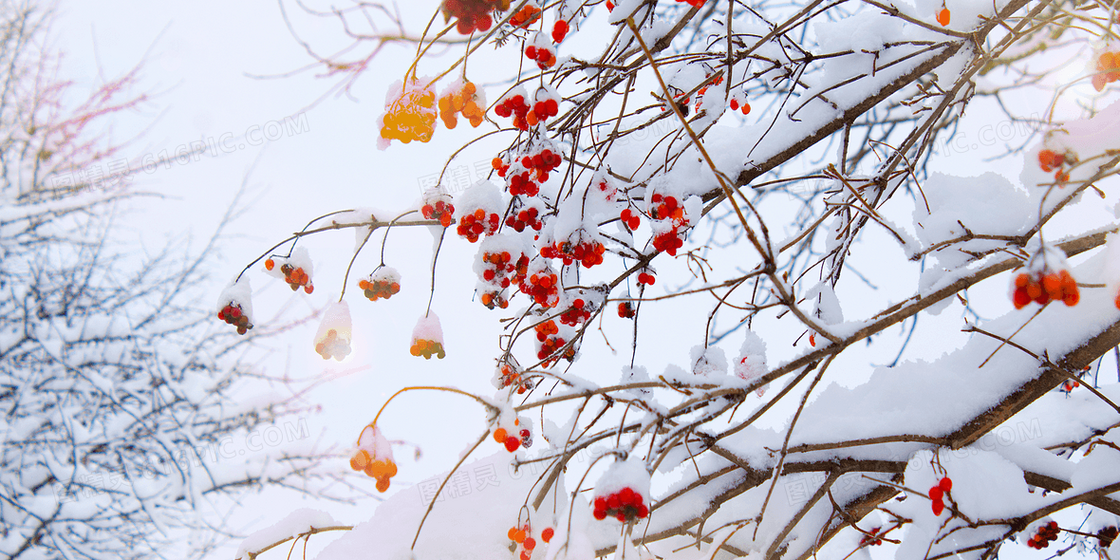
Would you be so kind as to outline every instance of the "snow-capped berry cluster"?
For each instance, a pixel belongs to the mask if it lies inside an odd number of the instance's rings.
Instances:
[[[351,319],[348,308],[348,304],[344,301],[331,303],[326,310],[322,321],[315,337],[315,350],[324,360],[332,358],[338,361],[343,360],[351,351]]]
[[[684,212],[684,208],[675,196],[663,196],[659,193],[654,193],[650,200],[649,216],[658,223],[654,228],[655,233],[652,243],[656,250],[667,253],[672,256],[676,256],[676,251],[683,246],[683,239],[688,223],[688,219]]]
[[[380,267],[372,273],[366,278],[359,280],[358,285],[363,291],[364,296],[371,301],[375,301],[379,299],[387,299],[399,292],[401,277],[400,273],[391,267]]]
[[[508,302],[504,291],[512,284],[516,284],[523,281],[528,271],[529,259],[523,252],[517,239],[503,236],[489,237],[480,247],[473,269],[479,278],[480,302],[490,309],[508,307]]]
[[[572,302],[570,307],[561,315],[560,320],[562,324],[577,327],[590,319],[591,312],[593,309],[583,298],[575,298]]]
[[[527,205],[515,212],[510,212],[504,224],[519,233],[524,231],[528,228],[539,232],[543,227],[543,223],[540,218],[540,210],[535,206]]]
[[[231,301],[221,308],[218,312],[218,318],[236,327],[238,334],[245,335],[247,331],[253,327],[248,316],[243,311],[241,305],[235,302]]]
[[[484,32],[490,29],[493,23],[491,11],[505,11],[510,8],[511,0],[444,0],[442,7],[445,16],[449,19],[456,18],[456,30],[463,35],[468,35],[475,31]]]
[[[631,302],[627,301],[625,302],[620,302],[618,305],[618,313],[619,317],[624,318],[630,319],[634,318],[636,313],[634,307]]]
[[[518,87],[513,90],[498,102],[494,109],[495,113],[500,117],[506,118],[513,117],[513,126],[522,131],[527,131],[529,127],[528,116],[531,108],[526,102],[526,93],[524,87]]]
[[[593,515],[597,520],[601,520],[611,516],[621,522],[625,522],[647,518],[649,511],[648,507],[644,502],[643,496],[632,488],[628,486],[604,496],[595,497]]]
[[[416,140],[427,143],[433,135],[437,116],[435,92],[422,83],[427,80],[413,80],[403,87],[401,81],[390,87],[385,104],[387,110],[380,119],[380,137],[378,145],[381,149],[387,148],[391,140],[397,140],[406,143]]]
[[[471,242],[477,242],[481,235],[491,235],[498,231],[501,222],[500,217],[497,213],[491,213],[487,214],[486,210],[480,208],[470,214],[466,214],[461,217],[457,229],[457,233]]]
[[[540,252],[541,256],[550,259],[562,259],[565,266],[575,263],[586,268],[590,268],[604,262],[605,245],[593,240],[585,240],[583,235],[578,233],[574,235],[579,241],[575,242],[567,241],[558,241],[554,244],[541,247]]]
[[[483,179],[467,189],[459,199],[460,206],[458,210],[459,222],[456,230],[458,234],[473,243],[478,241],[482,235],[493,235],[498,231],[501,224],[501,218],[500,213],[504,212],[505,205],[498,187]]]
[[[551,68],[557,62],[555,49],[544,37],[541,33],[536,33],[530,43],[525,46],[524,53],[527,58],[535,62],[540,70],[545,70]]]
[[[448,129],[454,129],[457,125],[457,114],[461,113],[468,120],[472,127],[477,127],[483,122],[486,104],[482,91],[477,89],[475,85],[469,81],[452,83],[440,98],[438,104],[441,119]]]
[[[1107,84],[1117,81],[1120,77],[1120,53],[1105,51],[1098,56],[1096,66],[1097,73],[1092,76],[1092,83],[1097,92],[1102,91]]]
[[[411,355],[428,359],[435,355],[438,359],[443,359],[446,355],[443,345],[443,335],[441,326],[438,318],[434,312],[429,311],[426,316],[421,316],[414,328],[411,339],[410,350]]]
[[[952,480],[948,477],[943,477],[938,484],[930,488],[929,492],[929,496],[931,500],[931,506],[933,514],[939,517],[944,509],[944,497],[952,490]]]
[[[1028,547],[1040,550],[1047,548],[1049,544],[1058,538],[1060,530],[1058,525],[1054,520],[1047,523],[1037,528],[1037,530],[1030,538],[1027,543]]]
[[[1075,306],[1079,300],[1079,292],[1076,281],[1065,268],[1057,272],[1047,269],[1036,273],[1021,273],[1017,275],[1014,281],[1013,303],[1017,309],[1021,309],[1033,301],[1041,305],[1046,305],[1052,301],[1061,301],[1068,306]]]
[[[502,362],[495,370],[495,375],[491,378],[492,383],[496,388],[501,389],[515,385],[518,394],[522,394],[534,387],[533,382],[523,374],[522,370],[517,365],[507,362]]]
[[[273,276],[282,277],[292,290],[295,291],[302,287],[306,293],[311,294],[314,289],[311,279],[313,269],[311,260],[308,251],[303,247],[296,247],[289,257],[269,257],[264,264],[266,270]]]
[[[559,288],[557,275],[543,260],[530,261],[526,277],[519,284],[520,291],[533,299],[535,303],[544,307],[555,307],[558,303]]]
[[[527,448],[531,446],[533,441],[531,432],[526,419],[524,427],[521,418],[514,418],[512,426],[502,426],[500,421],[493,433],[493,439],[504,446],[511,453],[523,446]]]
[[[1071,164],[1075,163],[1076,159],[1071,152],[1057,153],[1049,149],[1044,149],[1039,152],[1038,156],[1040,168],[1045,172],[1055,171],[1054,176],[1056,181],[1063,183],[1069,180],[1069,172],[1063,167],[1067,164]]]
[[[253,328],[251,296],[251,288],[248,278],[240,280],[234,280],[224,289],[219,296],[217,308],[218,319],[236,327],[237,333],[243,335]]]
[[[539,20],[541,16],[541,9],[534,5],[530,4],[526,4],[516,13],[510,18],[509,22],[511,26],[527,29],[533,23]]]
[[[451,201],[450,196],[435,189],[431,189],[425,193],[424,203],[421,209],[422,214],[425,219],[436,220],[445,228],[450,226],[454,221],[453,217],[455,209]]]
[[[353,470],[359,471],[376,480],[376,487],[379,492],[384,492],[390,487],[390,479],[397,474],[397,466],[394,462],[390,443],[383,436],[378,428],[372,425],[367,425],[360,435],[357,447],[350,460],[350,465]]]
[[[561,358],[569,360],[574,359],[574,348],[568,348],[562,355],[554,356],[566,346],[571,337],[570,332],[566,326],[563,331],[553,320],[546,320],[534,326],[537,335],[538,347],[537,358],[542,361],[542,366],[547,368]]]
[[[514,552],[520,560],[530,560],[532,553],[536,546],[536,541],[531,536],[531,530],[530,525],[526,522],[521,528],[515,527],[510,528],[507,535],[512,542],[516,545]]]

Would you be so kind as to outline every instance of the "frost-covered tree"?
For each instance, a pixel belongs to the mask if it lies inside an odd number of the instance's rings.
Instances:
[[[439,253],[476,243],[477,300],[503,321],[495,361],[459,375],[492,376],[496,394],[469,394],[486,412],[487,426],[422,502],[413,492],[392,494],[368,522],[328,545],[319,558],[463,559],[716,558],[866,558],[880,544],[900,559],[991,558],[1008,545],[1108,554],[1120,513],[1120,388],[1100,366],[1120,341],[1120,240],[1114,240],[1120,107],[1111,83],[1120,77],[1114,5],[1089,1],[861,0],[553,1],[443,0],[422,32],[375,2],[306,13],[341,20],[354,46],[316,59],[345,89],[364,78],[385,42],[416,40],[416,60],[389,90],[377,127],[382,149],[432,154],[417,146],[464,118],[479,131],[463,152],[492,150],[492,174],[459,194],[449,172],[412,207],[393,212],[353,210],[322,217],[260,257],[295,288],[311,285],[305,237],[346,228],[359,232],[358,254],[382,237],[374,231],[417,226],[433,228]],[[1018,177],[933,173],[969,110],[1008,127],[1026,121],[1037,132],[1003,156]],[[380,419],[410,412],[391,403],[359,434],[350,464],[388,490],[398,469]],[[411,355],[441,358],[469,329],[443,331],[429,303],[411,338]],[[322,358],[343,360],[354,345],[345,293],[316,336]],[[243,545],[249,556],[335,522],[299,511]],[[382,265],[352,283],[373,301],[394,296],[407,275],[386,265]],[[222,300],[248,307],[248,289],[236,286]],[[626,357],[611,356],[620,336],[629,340]]]
[[[215,328],[209,295],[199,291],[206,274],[203,256],[173,245],[154,255],[145,255],[116,230],[113,215],[128,209],[137,191],[127,185],[128,173],[106,127],[145,98],[134,94],[135,72],[104,84],[86,96],[59,76],[60,58],[51,48],[52,10],[37,2],[0,1],[0,238],[0,557],[12,559],[67,558],[182,558],[187,549],[166,547],[195,530],[195,554],[214,545],[216,532],[229,533],[208,518],[230,506],[229,498],[247,489],[305,481],[316,460],[296,455],[245,453],[264,447],[245,437],[298,410],[289,403],[235,400],[236,392],[265,383],[244,359],[253,342]],[[312,440],[306,433],[288,438]]]

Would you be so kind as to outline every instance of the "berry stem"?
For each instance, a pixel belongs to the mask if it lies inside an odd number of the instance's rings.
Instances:
[[[397,396],[403,393],[416,390],[427,390],[448,392],[463,395],[471,398],[475,400],[492,412],[497,412],[498,408],[486,400],[471,393],[451,387],[431,386],[409,386],[399,390],[386,400],[375,416],[374,420],[368,426],[377,428],[376,427],[379,418],[381,414],[392,400]]]

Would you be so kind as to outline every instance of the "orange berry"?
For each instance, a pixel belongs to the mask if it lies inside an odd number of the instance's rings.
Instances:
[[[522,543],[526,539],[526,535],[525,531],[521,529],[517,529],[514,536],[514,542]]]
[[[548,543],[554,535],[554,529],[550,527],[543,529],[541,534],[541,538],[543,542]]]
[[[270,258],[265,261],[265,266],[266,270],[270,271],[274,269],[275,264],[274,260]]]
[[[376,489],[380,492],[386,492],[390,485],[390,480],[387,478],[381,478],[383,479],[378,479],[376,485]]]
[[[943,8],[937,15],[937,20],[939,24],[943,26],[947,26],[950,22],[950,12],[947,8]]]
[[[518,530],[516,527],[512,527],[508,530],[507,534],[508,538],[512,541],[516,541],[516,535]]]
[[[533,550],[536,544],[535,540],[531,537],[526,537],[522,543],[525,550]]]
[[[496,441],[500,443],[504,443],[508,435],[507,431],[503,428],[498,427],[494,432],[493,436]]]
[[[1058,276],[1053,274],[1043,276],[1042,281],[1043,288],[1052,298],[1055,294],[1060,293],[1062,283]]]
[[[1015,286],[1018,288],[1026,287],[1030,281],[1029,275],[1025,273],[1020,273],[1015,280]]]
[[[368,452],[364,450],[359,450],[350,460],[351,470],[360,471],[364,470],[370,459]]]

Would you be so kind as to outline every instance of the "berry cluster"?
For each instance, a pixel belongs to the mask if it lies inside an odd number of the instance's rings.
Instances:
[[[539,212],[538,208],[531,206],[523,208],[516,212],[512,212],[506,217],[505,225],[513,229],[519,233],[525,231],[526,228],[530,228],[536,231],[540,231],[543,227],[543,223],[539,218]]]
[[[1120,79],[1120,53],[1109,52],[1107,51],[1099,55],[1096,66],[1097,73],[1092,76],[1092,83],[1097,92],[1102,91],[1107,84]]]
[[[528,171],[536,171],[535,180],[540,183],[548,181],[549,173],[559,167],[564,160],[559,154],[548,148],[545,148],[537,152],[525,155],[520,160],[521,167]],[[545,104],[551,102],[555,107],[555,101],[549,99]],[[541,103],[537,103],[537,107],[541,107]],[[556,114],[554,110],[551,115]],[[534,108],[534,113],[538,110]]]
[[[442,9],[447,20],[453,17],[457,19],[456,28],[460,34],[468,35],[475,31],[484,32],[490,29],[493,23],[490,12],[495,11],[505,11],[510,8],[511,0],[444,0]]]
[[[372,425],[368,425],[363,430],[359,438],[357,451],[350,458],[350,465],[353,470],[362,472],[377,481],[376,487],[379,492],[385,492],[389,487],[391,478],[397,474],[397,466],[393,459],[391,446],[381,433],[379,429]]]
[[[1056,181],[1063,183],[1069,180],[1069,172],[1062,167],[1068,163],[1072,164],[1074,161],[1072,154],[1066,153],[1060,154],[1048,149],[1042,149],[1038,155],[1040,167],[1044,172],[1055,171],[1054,177]]]
[[[883,541],[879,534],[881,530],[881,527],[874,527],[867,532],[869,533],[864,535],[860,542],[860,547],[869,546],[877,546],[882,545]]]
[[[350,465],[353,470],[358,471],[362,471],[369,477],[376,479],[376,487],[379,492],[385,492],[388,488],[390,484],[390,478],[397,474],[397,466],[391,459],[385,460],[377,459],[373,458],[367,450],[360,449],[350,458]]]
[[[527,271],[528,257],[521,253],[515,262],[507,250],[500,253],[483,253],[482,258],[483,266],[482,277],[483,281],[506,288],[512,283],[523,277]]]
[[[511,26],[527,29],[533,23],[539,20],[541,16],[541,9],[536,6],[530,4],[526,4],[516,13],[512,16],[509,22]]]
[[[381,267],[376,270],[366,279],[359,280],[358,284],[359,288],[363,290],[364,296],[371,301],[375,301],[379,299],[387,299],[399,292],[400,288],[400,274],[394,269],[390,267]]]
[[[749,103],[745,101],[741,103],[736,99],[732,98],[729,103],[730,108],[734,111],[735,110],[739,110],[744,115],[748,115],[751,111],[751,107]]]
[[[1060,531],[1058,524],[1054,521],[1050,521],[1049,523],[1038,528],[1035,534],[1031,536],[1026,546],[1039,550],[1047,548],[1049,544],[1057,539]]]
[[[558,302],[558,278],[554,271],[546,265],[537,265],[532,273],[521,279],[519,286],[520,291],[531,297],[535,303],[545,307],[554,307]]]
[[[1079,300],[1079,292],[1075,279],[1064,269],[1057,273],[1047,269],[1036,274],[1022,273],[1016,276],[1014,283],[1013,302],[1017,310],[1021,309],[1033,301],[1041,305],[1046,305],[1052,301],[1062,301],[1068,306],[1075,306]]]
[[[549,320],[537,324],[534,328],[536,332],[539,345],[537,357],[541,360],[543,367],[548,367],[559,358],[549,359],[567,344],[567,340],[559,336],[559,329],[553,320]],[[570,347],[567,352],[561,357],[568,359],[574,358],[574,353]]]
[[[532,436],[530,430],[526,428],[522,428],[516,435],[512,434],[503,427],[499,427],[494,430],[493,436],[494,440],[504,445],[507,450],[512,453],[522,446],[529,448],[532,444]],[[519,421],[515,419],[515,426],[519,425]]]
[[[944,495],[950,492],[952,488],[952,480],[948,477],[943,477],[938,484],[930,488],[929,495],[931,502],[932,512],[938,517],[944,509]]]
[[[677,0],[677,2],[683,2],[687,3],[692,6],[698,8],[704,5],[706,0]]]
[[[482,234],[491,235],[498,231],[501,222],[500,217],[497,213],[491,213],[487,217],[487,212],[483,209],[479,208],[472,213],[463,215],[457,227],[457,233],[473,243],[478,241]]]
[[[636,313],[633,305],[628,301],[624,302],[620,302],[618,305],[618,313],[619,317],[624,318],[630,319],[634,318]]]
[[[440,113],[440,117],[448,129],[454,129],[457,125],[457,114],[461,113],[468,120],[472,127],[478,127],[484,119],[484,109],[485,103],[475,85],[466,80],[460,87],[457,83],[439,99],[438,106]]]
[[[333,357],[339,361],[345,358],[351,351],[349,340],[341,337],[336,329],[328,329],[323,337],[316,341],[315,350],[325,361]]]
[[[606,496],[595,497],[593,514],[596,520],[602,520],[609,516],[623,522],[646,518],[649,512],[648,506],[644,503],[642,495],[629,487],[625,487],[620,490]]]
[[[566,20],[560,19],[553,24],[552,35],[553,41],[558,44],[562,42],[565,38],[570,29],[569,23]]]
[[[515,552],[520,560],[530,560],[532,553],[536,546],[536,541],[531,536],[531,530],[530,526],[527,522],[521,528],[513,527],[509,529],[507,535],[512,542],[516,545]]]
[[[414,340],[410,348],[410,354],[417,357],[422,356],[426,359],[430,359],[433,355],[442,360],[446,354],[441,342],[419,338]]]
[[[620,218],[623,224],[628,230],[633,231],[639,227],[640,223],[639,213],[635,210],[631,210],[628,206],[620,214]]]
[[[434,91],[420,85],[415,80],[401,91],[399,96],[387,103],[386,113],[382,117],[382,125],[380,135],[383,141],[382,146],[387,147],[388,141],[397,140],[406,143],[416,140],[427,142],[431,139],[435,126],[436,115]]]
[[[524,376],[522,371],[515,365],[507,362],[501,364],[496,370],[492,382],[496,388],[501,389],[506,387],[515,386],[518,394],[522,394],[534,387],[533,382],[528,378]]]
[[[590,319],[591,310],[591,306],[587,305],[583,299],[577,298],[572,302],[571,307],[562,314],[560,318],[561,323],[570,326],[577,327]]]
[[[553,259],[559,258],[563,259],[564,265],[579,264],[588,269],[604,262],[605,245],[596,241],[582,241],[575,243],[568,241],[559,241],[552,245],[546,245],[539,250],[542,257]]]
[[[530,107],[525,100],[525,96],[522,89],[520,93],[515,93],[501,100],[494,108],[496,114],[501,117],[506,118],[513,117],[513,124],[518,130],[527,131],[530,125],[528,121],[528,115],[530,111]]]
[[[279,271],[283,274],[284,280],[294,292],[302,286],[306,294],[312,293],[314,288],[308,273],[302,268],[288,263],[284,263],[279,267]],[[270,258],[265,261],[265,266],[266,270],[270,271],[274,270],[276,264],[274,259]]]
[[[253,327],[248,316],[244,313],[240,304],[231,301],[218,311],[218,318],[236,327],[238,334],[245,335],[247,331]]]
[[[430,191],[436,193],[431,200],[426,200],[421,209],[424,219],[437,220],[445,228],[450,226],[454,221],[454,207],[449,196],[435,191]]]
[[[669,228],[655,235],[652,242],[654,247],[657,251],[665,252],[674,257],[677,250],[683,246],[682,233],[688,222],[684,214],[684,209],[675,196],[665,196],[658,193],[652,195],[649,213],[652,219],[666,222]]]
[[[656,282],[656,277],[651,273],[646,272],[642,272],[638,274],[638,279],[637,281],[639,285],[652,285]]]
[[[553,48],[547,45],[530,44],[525,47],[524,52],[526,58],[534,61],[541,70],[545,70],[555,65],[557,60]]]

